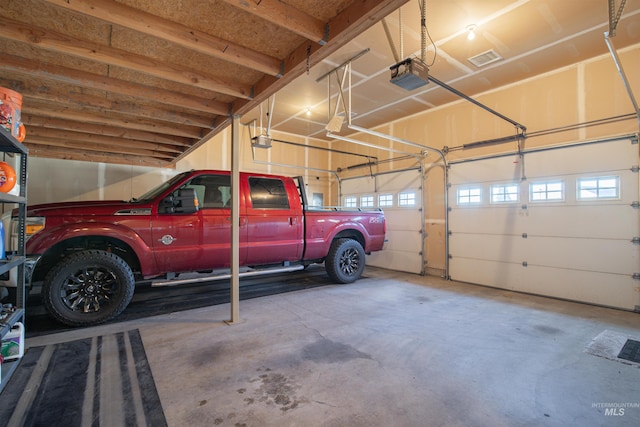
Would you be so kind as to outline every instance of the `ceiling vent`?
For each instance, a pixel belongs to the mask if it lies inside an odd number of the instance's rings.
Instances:
[[[503,59],[498,53],[493,50],[489,50],[472,57],[467,60],[477,67],[482,67],[494,62],[498,61]]]

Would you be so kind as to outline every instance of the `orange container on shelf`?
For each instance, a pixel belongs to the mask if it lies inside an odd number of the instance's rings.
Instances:
[[[25,130],[21,122],[22,95],[19,93],[3,87],[0,87],[0,127],[11,133],[14,138],[24,140]]]
[[[13,189],[16,183],[17,178],[16,173],[12,166],[5,162],[0,162],[0,192],[8,193]]]

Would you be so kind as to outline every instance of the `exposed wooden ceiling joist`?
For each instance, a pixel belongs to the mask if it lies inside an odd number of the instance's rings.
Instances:
[[[279,0],[223,0],[226,2],[247,11],[280,27],[289,29],[297,34],[302,36],[311,41],[314,41],[320,44],[325,44],[328,32],[324,23],[320,20]]]
[[[80,88],[92,89],[144,99],[156,103],[181,106],[185,108],[217,115],[229,115],[230,105],[210,99],[150,86],[74,69],[58,65],[51,65],[35,60],[31,60],[12,55],[4,54],[2,60],[2,68],[9,73],[26,74],[44,84],[51,80],[76,86]],[[20,93],[23,88],[19,88]]]
[[[118,66],[152,76],[228,95],[250,100],[252,91],[249,85],[237,83],[231,79],[222,79],[187,67],[169,63],[108,46],[102,46],[40,27],[26,26],[18,22],[0,18],[0,28],[2,32],[2,37],[21,42],[35,44],[39,47],[56,53],[69,55],[92,60],[110,66]]]
[[[184,47],[190,49],[275,76],[281,74],[281,62],[277,59],[256,51],[246,48],[231,41],[219,38],[178,23],[173,22],[111,0],[43,0],[49,3],[111,23],[175,43]]]

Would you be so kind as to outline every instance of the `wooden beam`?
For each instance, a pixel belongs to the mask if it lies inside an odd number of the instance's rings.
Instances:
[[[230,110],[230,104],[221,102],[201,96],[193,96],[152,86],[144,85],[60,66],[46,64],[42,62],[27,59],[3,53],[1,66],[4,72],[19,74],[26,74],[30,77],[40,79],[45,84],[50,81],[55,81],[65,83],[83,88],[95,89],[138,98],[169,105],[178,105],[185,108],[220,115],[228,115]]]
[[[43,28],[30,26],[26,24],[0,17],[0,37],[29,44],[32,46],[56,52],[74,56],[114,66],[118,66],[160,78],[236,97],[247,99],[251,98],[251,87],[231,80],[226,80],[184,67],[122,50],[81,40]]]
[[[142,119],[130,120],[117,117],[113,114],[106,115],[75,111],[69,108],[65,107],[53,109],[46,103],[33,103],[28,108],[24,108],[23,111],[40,116],[57,118],[101,125],[108,125],[127,129],[131,129],[157,133],[163,133],[182,137],[197,138],[201,136],[200,129],[176,125],[172,126],[165,124]]]
[[[312,41],[320,44],[324,44],[326,35],[325,24],[320,20],[279,0],[222,0],[227,3],[257,16],[278,26],[295,33]]]
[[[46,128],[39,128],[35,127],[29,129],[26,140],[27,142],[47,140],[51,140],[75,142],[80,142],[84,144],[92,144],[96,146],[102,146],[104,151],[116,151],[109,148],[116,147],[130,148],[132,147],[150,152],[161,152],[172,153],[171,157],[177,154],[181,154],[185,151],[184,147],[150,143],[151,142],[134,141],[107,136]]]
[[[50,90],[52,88],[35,87],[29,84],[25,84],[21,91],[25,108],[30,104],[37,101],[44,101],[59,107],[63,106],[98,111],[105,113],[112,112],[126,116],[130,116],[171,123],[210,129],[213,128],[214,117],[207,117],[186,113],[182,111],[172,111],[147,105],[143,105],[115,99],[107,99],[73,91]],[[11,87],[4,79],[0,78],[0,86]]]
[[[134,148],[130,145],[126,147],[111,145],[107,146],[97,143],[71,141],[65,139],[45,138],[33,136],[27,141],[25,138],[25,143],[32,145],[45,145],[53,147],[60,147],[70,149],[74,151],[78,149],[88,151],[95,151],[101,153],[107,152],[114,154],[127,154],[131,155],[169,160],[172,160],[175,156],[165,153],[154,151],[138,149]]]
[[[148,13],[112,0],[44,0],[44,1],[66,9],[81,13],[111,23],[178,44],[183,47],[274,76],[279,75],[281,70],[281,62],[277,59],[234,43]]]
[[[118,127],[62,119],[51,117],[38,116],[31,113],[26,113],[23,111],[21,118],[29,135],[33,128],[38,128],[55,129],[83,133],[94,134],[100,136],[108,136],[122,139],[131,140],[133,144],[139,141],[163,144],[167,144],[178,147],[190,147],[195,140],[187,138]]]
[[[25,143],[29,150],[29,156],[36,157],[53,158],[67,160],[74,160],[90,162],[98,162],[116,164],[129,164],[139,166],[166,168],[175,168],[175,165],[171,162],[153,158],[120,154],[101,153],[79,149],[71,151],[67,149],[56,147]]]

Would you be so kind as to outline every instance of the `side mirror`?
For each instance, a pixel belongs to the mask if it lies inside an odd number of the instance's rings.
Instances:
[[[195,190],[192,188],[183,188],[178,190],[178,195],[176,196],[171,195],[164,199],[161,206],[164,207],[164,213],[194,213],[198,211],[199,205]]]

